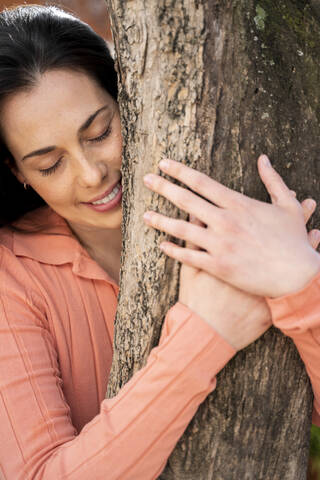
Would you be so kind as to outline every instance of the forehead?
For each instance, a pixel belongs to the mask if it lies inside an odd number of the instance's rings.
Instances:
[[[30,90],[17,93],[5,101],[1,110],[1,126],[4,137],[8,142],[8,144],[17,143],[19,138],[22,142],[33,139],[43,142],[48,141],[52,144],[57,136],[62,133],[78,127],[96,110],[107,104],[111,106],[115,103],[111,96],[96,82],[90,77],[83,73],[65,70],[49,71],[40,76],[37,84]]]

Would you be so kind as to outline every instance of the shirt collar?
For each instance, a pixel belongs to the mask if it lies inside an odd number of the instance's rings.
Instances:
[[[96,261],[91,258],[85,249],[72,233],[66,221],[49,207],[43,207],[28,214],[14,224],[16,227],[23,230],[31,230],[31,233],[25,233],[14,230],[13,237],[13,251],[16,256],[27,257],[42,263],[54,265],[72,264],[72,270],[74,274],[85,278],[103,280],[118,288],[113,279],[100,267]]]

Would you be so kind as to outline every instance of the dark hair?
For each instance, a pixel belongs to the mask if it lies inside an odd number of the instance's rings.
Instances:
[[[77,70],[85,73],[97,81],[113,98],[117,100],[117,77],[114,67],[114,63],[105,40],[95,33],[88,25],[72,15],[54,6],[27,5],[4,10],[0,14],[0,107],[4,100],[18,92],[28,90],[37,84],[40,75],[50,70],[63,69]],[[30,188],[25,190],[21,184],[12,173],[8,165],[14,165],[14,161],[3,140],[0,133],[0,225],[6,225],[17,219],[27,212],[44,205],[44,201]]]

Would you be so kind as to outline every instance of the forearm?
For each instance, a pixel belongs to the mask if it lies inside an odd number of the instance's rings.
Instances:
[[[50,373],[57,368],[52,362],[54,352],[48,353],[48,343],[42,341],[47,335],[41,328],[33,327],[29,336],[30,328],[15,328],[14,335],[19,344],[24,346],[25,353],[23,358],[12,334],[13,329],[5,327],[6,316],[2,314],[4,342],[7,346],[0,362],[4,386],[1,390],[3,402],[0,407],[0,419],[2,435],[7,441],[8,448],[1,450],[1,467],[5,478],[41,480],[72,479],[82,480],[102,478],[128,480],[157,478],[172,450],[200,404],[216,385],[215,376],[236,352],[205,322],[179,303],[169,313],[166,319],[159,347],[152,350],[147,363],[121,390],[117,396],[102,402],[100,413],[75,437],[66,404],[62,397],[62,393],[57,387],[59,379]],[[4,364],[14,358],[16,371],[10,371]],[[48,372],[48,377],[44,378],[44,372]]]
[[[235,352],[212,328],[182,305],[178,304],[169,313],[160,342],[160,346],[153,350],[145,367],[133,377],[114,399],[104,401],[101,412],[107,413],[108,428],[112,424],[113,435],[109,435],[110,440],[103,450],[103,456],[113,458],[112,478],[145,479],[157,478],[173,448],[195,413],[199,405],[215,387],[216,383],[215,375],[219,372]]]
[[[293,294],[283,297],[275,299],[266,299],[271,310],[274,325],[283,331],[283,333],[292,338],[306,367],[312,386],[314,394],[314,408],[313,420],[315,424],[320,425],[320,274],[318,274],[305,288]]]

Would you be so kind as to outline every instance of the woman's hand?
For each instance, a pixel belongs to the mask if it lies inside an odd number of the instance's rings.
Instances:
[[[169,234],[194,244],[202,250],[179,247],[169,242],[163,242],[162,248],[166,254],[186,264],[205,271],[238,288],[254,295],[276,297],[291,293],[304,287],[320,270],[320,256],[313,248],[318,242],[320,233],[317,229],[309,233],[309,238],[305,226],[305,222],[315,208],[315,202],[309,199],[300,204],[270,164],[265,155],[259,158],[258,164],[259,174],[271,197],[272,204],[261,202],[229,189],[205,175],[178,162],[166,160],[159,163],[162,171],[182,182],[192,189],[193,193],[157,175],[146,175],[145,182],[148,187],[171,201],[179,208],[198,218],[202,222],[201,226],[192,224],[186,221],[172,219],[154,212],[146,212],[145,221],[150,225]],[[197,193],[208,200],[199,197]]]
[[[240,350],[253,342],[263,334],[272,325],[270,312],[266,302],[262,297],[257,297],[237,289],[217,278],[203,271],[188,267],[182,265],[180,287],[179,301],[187,306],[193,311],[204,319],[231,345],[237,350]]]
[[[241,291],[234,287],[200,269],[183,264],[181,265],[180,276],[179,301],[187,306],[205,320],[231,345],[237,350],[241,350],[262,335],[271,325],[271,318],[269,309],[266,302],[262,297],[258,297]],[[201,227],[201,223],[195,219],[189,221],[193,224]],[[188,249],[197,250],[194,245],[188,244]]]

